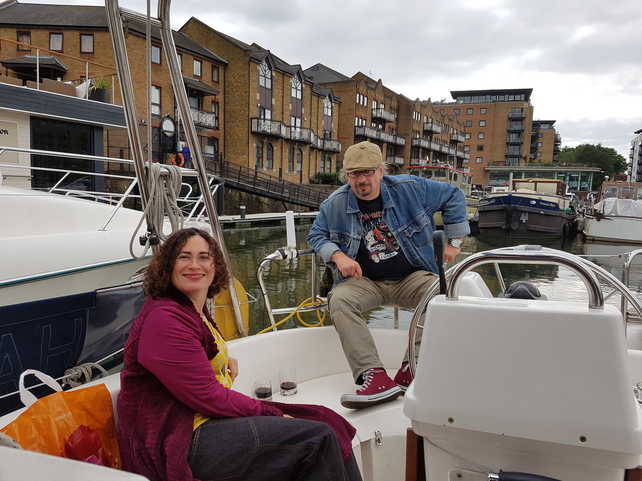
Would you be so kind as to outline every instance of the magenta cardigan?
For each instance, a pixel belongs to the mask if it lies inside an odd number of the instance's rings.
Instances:
[[[347,421],[329,409],[320,406],[296,405],[262,402],[222,386],[216,379],[210,363],[217,351],[213,336],[191,304],[165,299],[148,299],[133,323],[124,349],[124,366],[121,372],[121,390],[117,399],[119,440],[123,469],[143,475],[154,481],[188,481],[194,479],[187,461],[188,453],[193,431],[194,414],[198,412],[212,418],[259,416],[280,416],[287,413],[297,417],[327,422],[334,430],[345,456],[349,455],[355,430]]]

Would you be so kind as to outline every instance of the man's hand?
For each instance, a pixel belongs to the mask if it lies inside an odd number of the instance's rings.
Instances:
[[[460,252],[460,249],[453,246],[448,243],[445,245],[444,252],[444,258],[446,262],[450,263],[454,261],[456,257]]]
[[[360,265],[341,251],[335,251],[332,255],[330,260],[336,265],[343,277],[354,277],[359,280],[362,276],[362,271]]]

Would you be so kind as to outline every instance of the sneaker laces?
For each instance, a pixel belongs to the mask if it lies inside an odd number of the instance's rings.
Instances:
[[[376,367],[371,369],[367,370],[366,372],[362,374],[363,378],[363,382],[361,386],[361,390],[367,388],[374,377],[377,371]]]

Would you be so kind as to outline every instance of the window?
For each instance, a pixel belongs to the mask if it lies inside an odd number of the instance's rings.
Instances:
[[[291,94],[292,98],[297,99],[302,99],[302,84],[300,79],[298,75],[295,75],[291,80]]]
[[[273,169],[274,167],[274,149],[272,143],[268,143],[266,152],[267,156],[266,163],[266,168],[269,169]]]
[[[471,133],[465,133],[464,136],[465,134],[465,139],[467,140],[471,139]]]
[[[543,142],[537,142],[536,146],[537,146],[538,149],[542,147],[543,146]]]
[[[459,115],[460,113],[460,109],[458,108],[457,108],[453,109],[454,116],[455,115]]]
[[[62,52],[63,50],[63,33],[50,33],[49,36],[49,50]]]
[[[219,82],[220,80],[220,71],[219,66],[216,65],[212,65],[212,81],[215,82]]]
[[[464,152],[469,152],[470,150],[470,146],[468,145],[464,145]]]
[[[486,120],[480,120],[479,123],[479,127],[485,127],[486,125]]]
[[[219,102],[215,101],[212,101],[212,112],[214,115],[214,129],[218,129],[219,127]]]
[[[194,76],[196,76],[200,77],[202,74],[202,61],[197,59],[194,59],[194,63],[193,72]]]
[[[161,115],[161,88],[153,85],[152,84],[150,93],[151,97],[151,113],[155,115]]]
[[[377,101],[373,99],[372,102],[372,109],[377,109]]]
[[[298,172],[302,172],[303,150],[297,147],[296,152],[296,171]]]
[[[489,109],[486,108],[480,108],[480,114],[484,115],[487,114],[487,110]]]
[[[329,97],[325,97],[324,100],[324,116],[328,117],[332,117],[332,103]]]
[[[256,143],[256,152],[255,169],[258,170],[263,168],[263,143],[264,142],[260,141]]]
[[[364,101],[363,105],[367,107],[368,103],[368,97],[366,96],[364,96]]]
[[[271,89],[272,85],[272,75],[271,68],[265,60],[259,65],[259,86],[267,89]]]
[[[31,32],[27,31],[18,31],[17,34],[17,41],[27,45],[17,44],[17,50],[20,51],[29,51],[31,50],[29,46],[28,45],[31,45]]]
[[[154,64],[160,64],[161,62],[161,50],[159,46],[153,45],[151,47],[151,62]]]
[[[465,127],[472,127],[472,120],[466,120],[465,123]]]
[[[478,163],[482,163],[483,161],[483,157],[476,157],[475,162]]]
[[[94,54],[94,34],[80,34],[80,53],[87,53]]]
[[[478,138],[481,139],[485,139],[485,133],[483,132],[479,132],[478,134]]]
[[[469,159],[465,158],[463,159],[463,163],[469,163]]]
[[[467,108],[466,110],[466,114],[471,115],[474,113],[474,109],[472,108]]]
[[[294,146],[290,146],[289,150],[288,151],[288,172],[293,172],[294,170]]]
[[[179,68],[182,72],[182,55],[181,53],[177,53],[177,59]]]
[[[477,147],[477,151],[483,151],[484,149],[484,145],[482,144],[478,144]]]

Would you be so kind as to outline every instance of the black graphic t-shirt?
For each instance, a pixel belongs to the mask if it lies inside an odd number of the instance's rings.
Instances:
[[[357,199],[365,232],[360,244],[356,260],[360,264],[364,276],[372,280],[400,280],[420,269],[411,265],[402,251],[396,239],[383,218],[383,203],[380,196],[376,199],[368,201]]]

